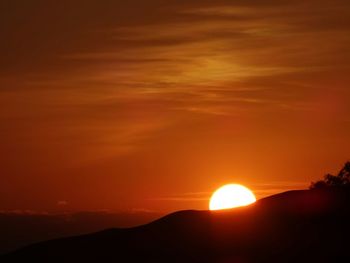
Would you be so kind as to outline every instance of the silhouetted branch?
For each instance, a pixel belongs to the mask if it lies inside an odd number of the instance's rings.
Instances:
[[[315,189],[331,187],[350,187],[350,162],[347,162],[337,175],[327,174],[325,175],[323,180],[312,182],[310,186],[310,189]]]

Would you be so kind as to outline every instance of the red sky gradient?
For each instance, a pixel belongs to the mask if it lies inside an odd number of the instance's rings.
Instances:
[[[167,212],[179,209],[207,209],[210,193],[226,182],[241,183],[252,189],[258,198],[290,189],[306,188],[312,180],[320,179],[326,172],[336,172],[350,157],[350,2],[346,0],[289,1],[277,0],[206,0],[88,1],[6,0],[0,2],[0,180],[0,210],[73,211],[106,209],[116,211],[134,210]]]

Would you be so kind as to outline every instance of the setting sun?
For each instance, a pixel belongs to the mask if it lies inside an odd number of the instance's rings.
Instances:
[[[214,192],[210,200],[209,207],[210,210],[217,210],[233,208],[237,207],[244,206],[254,203],[256,199],[252,191],[245,187],[241,185],[237,184],[228,184],[221,187]]]

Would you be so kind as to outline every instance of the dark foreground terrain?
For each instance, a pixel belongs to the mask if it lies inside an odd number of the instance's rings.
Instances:
[[[81,235],[98,231],[110,228],[122,228],[141,225],[153,221],[162,214],[145,211],[136,211],[115,213],[103,211],[99,211],[72,213],[52,214],[33,213],[29,212],[27,213],[21,212],[0,212],[0,255],[14,251],[27,245],[64,237]]]
[[[340,189],[315,189],[317,190],[292,191],[265,198],[248,207],[229,210],[224,212],[196,211],[182,211],[171,214],[149,224],[134,228],[124,229],[112,229],[92,234],[49,241],[29,246],[2,257],[0,262],[153,262],[216,262],[220,263],[279,262],[350,262],[349,246],[350,242],[350,195],[348,190]]]

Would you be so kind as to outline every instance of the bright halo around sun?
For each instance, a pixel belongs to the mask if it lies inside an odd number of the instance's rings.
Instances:
[[[209,205],[209,210],[215,210],[228,209],[237,207],[244,206],[254,203],[256,199],[252,191],[246,187],[238,184],[228,184],[221,187],[215,191],[211,197]]]

